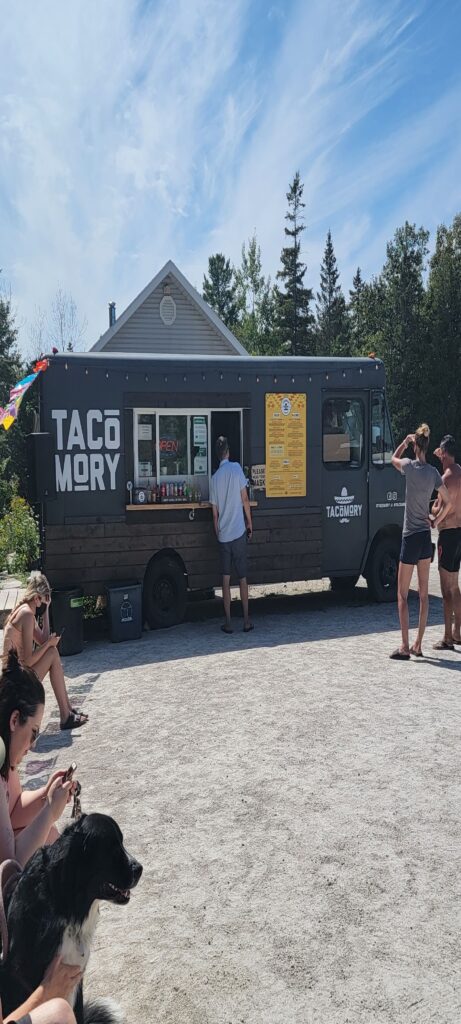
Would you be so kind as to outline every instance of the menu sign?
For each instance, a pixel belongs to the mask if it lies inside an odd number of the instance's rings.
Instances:
[[[306,394],[288,394],[272,393],[266,395],[265,417],[266,435],[266,497],[306,497]]]

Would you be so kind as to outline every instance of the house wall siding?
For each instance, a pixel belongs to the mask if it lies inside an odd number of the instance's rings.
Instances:
[[[175,279],[170,274],[161,282],[157,288],[117,332],[104,347],[105,352],[137,352],[149,354],[222,355],[234,355],[238,354],[224,336],[218,332],[193,304]],[[171,326],[165,326],[161,318],[159,309],[165,284],[170,284],[170,293],[176,303],[176,320]]]

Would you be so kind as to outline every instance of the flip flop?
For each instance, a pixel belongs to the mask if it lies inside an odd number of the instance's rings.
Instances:
[[[243,627],[243,632],[246,633],[247,633],[253,630],[254,629],[254,625],[251,623],[247,624],[249,625]]]
[[[230,626],[226,624],[224,624],[220,627],[223,632],[227,634],[232,634],[233,632],[233,628]]]
[[[433,645],[433,649],[437,650],[441,650],[454,651],[454,645],[449,643],[444,640],[441,640],[434,644]]]
[[[76,708],[72,707],[71,706],[71,711],[74,715],[82,717],[88,720],[89,716],[85,713]]]
[[[410,654],[418,658],[423,658],[424,656],[422,652],[423,651],[416,651],[412,648],[410,648]]]
[[[62,731],[66,730],[70,730],[82,727],[83,725],[87,724],[87,720],[84,716],[71,712],[65,722],[60,724],[60,728]]]
[[[410,660],[410,654],[405,653],[399,650],[401,649],[396,649],[389,657],[393,660],[398,660],[405,661]]]

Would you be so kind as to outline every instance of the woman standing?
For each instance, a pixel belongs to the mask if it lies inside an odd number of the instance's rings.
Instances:
[[[41,682],[48,673],[60,711],[60,729],[67,730],[83,726],[88,720],[88,716],[71,707],[67,692],[61,660],[57,648],[60,637],[50,632],[49,615],[49,608],[51,601],[51,589],[46,577],[41,572],[32,572],[29,577],[24,597],[8,618],[4,630],[4,656],[12,648],[16,649],[22,664],[33,669]],[[38,626],[36,615],[42,619],[42,627]]]
[[[410,660],[410,654],[422,658],[422,642],[428,615],[428,582],[432,554],[431,525],[437,527],[443,520],[451,508],[448,492],[437,469],[426,462],[426,455],[429,444],[430,431],[427,424],[421,424],[415,433],[407,436],[392,455],[392,465],[406,477],[406,495],[402,542],[398,578],[398,604],[402,643],[390,656],[394,660]],[[419,590],[419,619],[417,637],[410,649],[409,642],[408,594],[415,565],[417,569]],[[430,500],[434,489],[439,492],[440,508],[434,521],[429,518]],[[409,445],[414,447],[416,457],[412,460],[400,457]]]

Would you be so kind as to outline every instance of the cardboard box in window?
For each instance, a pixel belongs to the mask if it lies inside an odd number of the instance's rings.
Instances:
[[[323,434],[323,461],[327,463],[330,462],[350,462],[350,438],[349,434],[341,433],[335,434]]]

